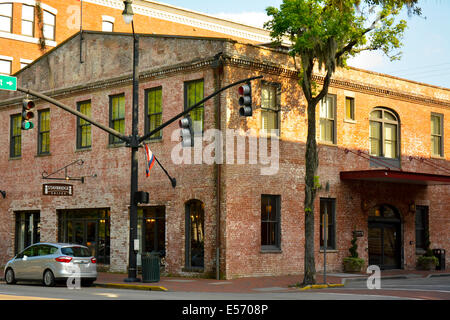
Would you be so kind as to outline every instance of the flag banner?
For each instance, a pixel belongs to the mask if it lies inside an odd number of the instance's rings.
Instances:
[[[147,144],[145,144],[146,162],[146,176],[148,177],[150,176],[150,172],[155,162],[155,157],[149,148]]]

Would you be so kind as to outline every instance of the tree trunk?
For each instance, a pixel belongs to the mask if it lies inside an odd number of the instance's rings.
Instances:
[[[305,244],[304,267],[304,277],[303,284],[304,286],[314,284],[316,283],[316,276],[314,250],[314,202],[316,194],[315,178],[318,166],[318,157],[316,139],[316,118],[315,113],[317,102],[313,101],[308,101],[308,130],[306,147],[305,160],[306,173],[305,174],[305,197],[304,201],[305,219]]]

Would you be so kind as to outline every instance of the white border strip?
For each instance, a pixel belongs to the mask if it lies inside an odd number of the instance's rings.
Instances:
[[[0,32],[0,38],[4,38],[14,40],[20,41],[37,44],[39,43],[39,40],[40,39],[27,36],[5,32]],[[57,42],[51,40],[47,40],[46,38],[45,42],[46,46],[55,47],[57,46]]]

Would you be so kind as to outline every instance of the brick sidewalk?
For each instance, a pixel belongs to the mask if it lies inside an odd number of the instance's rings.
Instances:
[[[144,282],[128,283],[123,281],[128,275],[124,273],[109,273],[99,272],[96,284],[100,286],[106,286],[113,285],[116,287],[144,289],[152,290],[165,289],[169,291],[190,292],[238,292],[242,293],[257,292],[285,292],[298,290],[298,288],[292,286],[303,281],[303,275],[276,276],[252,277],[223,280],[181,277],[161,277],[160,282],[142,283]],[[382,271],[381,278],[399,278],[436,276],[445,274],[450,276],[450,270],[442,271],[395,270]],[[359,279],[364,280],[370,275],[362,273],[357,274],[329,273],[327,279],[327,284],[340,284],[350,280]],[[319,272],[316,277],[317,284],[323,284],[323,276]]]

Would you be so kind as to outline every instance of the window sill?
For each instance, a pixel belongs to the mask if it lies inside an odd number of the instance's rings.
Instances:
[[[356,120],[348,119],[344,119],[343,122],[348,123],[355,124],[358,122]]]
[[[337,253],[340,252],[336,249],[327,249],[326,252],[329,253]],[[320,249],[319,251],[320,253],[324,253],[324,249]]]
[[[204,268],[200,267],[184,267],[183,269],[182,267],[182,272],[191,272],[202,273],[204,272]]]
[[[260,253],[263,254],[270,253],[268,254],[273,253],[279,254],[283,252],[282,251],[281,248],[272,247],[268,247],[266,248],[263,247],[260,249]]]
[[[86,148],[76,148],[74,152],[76,153],[88,151],[92,151],[92,148],[90,147]]]
[[[107,148],[112,148],[112,149],[116,148],[125,147],[126,145],[126,143],[119,143],[115,144],[109,144],[108,143]]]
[[[22,158],[22,156],[19,156],[15,157],[9,157],[9,160],[21,160]]]
[[[416,248],[415,252],[417,256],[418,255],[422,255],[426,253],[426,250],[420,248]]]
[[[322,141],[318,141],[316,142],[320,145],[332,147],[337,147],[339,146],[335,143],[328,142]]]
[[[446,158],[443,156],[435,155],[431,155],[431,159],[441,160],[445,160]]]
[[[51,153],[46,153],[44,154],[38,154],[34,156],[36,157],[44,157],[51,156]]]

